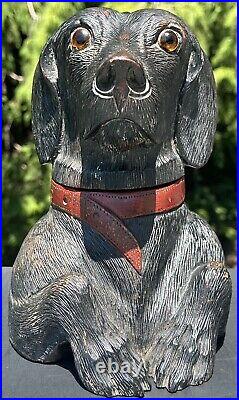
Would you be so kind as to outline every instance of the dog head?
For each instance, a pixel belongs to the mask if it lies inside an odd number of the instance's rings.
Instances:
[[[119,189],[150,186],[174,180],[185,174],[183,165],[199,167],[206,163],[211,153],[216,125],[216,106],[214,81],[210,64],[194,35],[182,21],[171,13],[160,10],[147,10],[121,14],[111,10],[98,8],[87,9],[65,22],[48,41],[43,50],[35,74],[33,88],[33,128],[39,160],[43,163],[51,162],[53,166],[53,177],[60,183],[76,187],[107,189]]]

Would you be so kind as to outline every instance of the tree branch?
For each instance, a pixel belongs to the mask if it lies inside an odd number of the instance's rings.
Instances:
[[[7,74],[14,80],[19,81],[17,82],[22,82],[24,80],[23,76],[19,75],[15,74],[17,73],[11,72]]]
[[[27,2],[27,5],[29,13],[31,17],[34,21],[37,21],[39,19],[35,11],[33,4],[33,2]]]

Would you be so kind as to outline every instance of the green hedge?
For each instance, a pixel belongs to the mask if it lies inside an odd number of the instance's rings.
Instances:
[[[49,202],[50,166],[40,167],[34,147],[30,121],[31,117],[30,108],[32,77],[42,47],[47,39],[63,21],[79,10],[91,4],[89,3],[70,2],[54,3],[3,3],[3,218],[3,264],[12,265],[21,244],[30,227],[48,210]],[[236,60],[236,3],[153,3],[149,2],[123,3],[91,3],[109,7],[122,11],[133,11],[137,9],[155,7],[167,9],[182,17],[189,25],[196,35],[209,57],[213,67],[217,85],[219,109],[219,119],[213,154],[207,166],[199,170],[187,169],[187,202],[192,209],[209,221],[219,236],[227,253],[234,250],[235,236],[235,184],[236,112],[235,106],[236,86],[235,66]]]

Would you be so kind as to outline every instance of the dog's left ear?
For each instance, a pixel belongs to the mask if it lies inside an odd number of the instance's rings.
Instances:
[[[58,85],[58,71],[56,58],[54,52],[54,39],[53,37],[48,40],[41,54],[40,59],[36,68],[33,82],[32,99],[32,127],[39,159],[41,163],[53,162],[56,154],[62,127],[62,115]]]
[[[216,130],[217,118],[216,98],[215,83],[211,66],[207,57],[200,47],[199,43],[193,38],[194,45],[190,55],[185,82],[180,94],[176,126],[175,137],[178,151],[185,164],[195,168],[199,168],[207,162],[212,151],[214,135]]]

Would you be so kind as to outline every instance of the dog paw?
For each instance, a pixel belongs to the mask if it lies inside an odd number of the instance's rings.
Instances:
[[[142,361],[126,347],[123,347],[118,350],[113,352],[106,352],[98,359],[93,361],[90,357],[84,357],[83,364],[84,362],[84,374],[82,374],[82,359],[80,363],[77,362],[76,352],[75,355],[75,362],[79,374],[85,387],[90,391],[96,394],[108,397],[120,396],[135,397],[144,397],[144,392],[151,389],[146,377],[146,372]]]
[[[156,387],[161,388],[165,388],[172,393],[191,385],[199,385],[206,381],[211,377],[213,369],[215,350],[214,339],[209,332],[204,332],[196,337],[191,326],[187,325],[182,327],[175,326],[168,331],[164,332],[160,340],[154,348],[154,356],[149,366],[149,375],[153,377]]]
[[[199,337],[197,344],[199,354],[197,360],[193,366],[192,373],[192,378],[191,385],[199,385],[209,380],[212,375],[213,371],[214,361],[216,350],[216,340],[210,334],[204,333]]]

